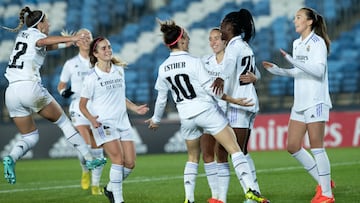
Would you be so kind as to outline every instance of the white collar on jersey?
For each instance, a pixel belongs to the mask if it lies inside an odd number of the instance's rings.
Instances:
[[[169,55],[174,56],[182,55],[186,55],[190,54],[186,51],[174,51],[169,53],[171,54]]]

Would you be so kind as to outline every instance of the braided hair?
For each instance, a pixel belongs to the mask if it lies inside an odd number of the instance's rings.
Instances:
[[[20,11],[19,16],[19,21],[20,21],[16,28],[9,28],[4,26],[0,26],[4,29],[11,32],[17,32],[21,29],[24,24],[26,24],[27,27],[36,27],[38,24],[39,23],[43,21],[45,15],[43,11],[39,10],[37,10],[31,11],[29,7],[26,6]],[[27,12],[26,21],[25,19],[25,15]]]

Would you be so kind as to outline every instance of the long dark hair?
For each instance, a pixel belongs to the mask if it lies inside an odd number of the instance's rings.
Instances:
[[[311,8],[306,7],[299,9],[305,11],[305,15],[306,15],[308,19],[313,20],[313,22],[311,26],[311,29],[314,30],[315,33],[324,39],[327,49],[328,55],[330,52],[330,46],[331,42],[329,37],[327,33],[327,28],[326,23],[323,17],[319,14],[313,9]]]
[[[15,28],[10,28],[2,26],[1,27],[6,30],[13,32],[18,32],[22,27],[24,23],[25,23],[27,27],[33,27],[35,28],[39,22],[43,22],[44,18],[45,15],[43,11],[39,10],[37,10],[31,11],[29,7],[25,6],[20,12],[19,15],[19,23],[17,27]],[[28,14],[25,21],[25,14],[28,13]]]
[[[233,28],[233,32],[234,36],[242,35],[244,41],[248,42],[253,38],[255,37],[256,32],[254,23],[252,15],[247,9],[240,9],[239,11],[235,12],[231,12],[226,15],[222,21],[224,23],[231,23],[231,24]]]

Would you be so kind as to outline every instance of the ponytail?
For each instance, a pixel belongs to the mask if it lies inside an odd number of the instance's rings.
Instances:
[[[315,33],[324,39],[327,49],[328,55],[330,52],[330,46],[331,42],[329,37],[327,33],[327,30],[326,23],[323,17],[314,10],[315,9],[305,7],[299,10],[304,10],[306,15],[309,18],[307,19],[313,20],[313,22],[311,26],[311,29],[314,30]]]
[[[29,7],[26,6],[20,11],[19,15],[19,19],[20,21],[17,27],[15,28],[9,28],[4,26],[0,26],[4,29],[11,32],[17,32],[21,29],[24,24],[26,24],[27,27],[32,28],[36,28],[37,25],[44,20],[45,13],[39,10],[31,11]],[[27,14],[26,19],[25,21],[25,16],[26,12],[28,15]]]
[[[25,20],[25,13],[30,13],[31,11],[29,7],[25,7],[20,11],[19,16],[19,23],[16,28],[10,28],[3,26],[0,27],[8,31],[13,32],[17,32],[21,29],[24,24]]]
[[[227,22],[232,24],[233,28],[233,32],[234,36],[242,35],[244,41],[248,42],[253,38],[254,38],[256,33],[255,28],[255,27],[252,15],[247,9],[241,9],[237,12],[231,12],[226,15],[222,22]]]
[[[178,44],[177,42],[182,38],[184,33],[184,29],[177,25],[176,24],[173,20],[161,21],[158,18],[157,20],[160,26],[160,30],[163,34],[163,41],[165,45],[171,49],[176,48],[178,48]]]

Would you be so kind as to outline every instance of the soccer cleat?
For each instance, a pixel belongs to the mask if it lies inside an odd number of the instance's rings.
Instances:
[[[334,181],[332,179],[330,183],[332,189],[336,187],[336,185]]]
[[[11,157],[10,156],[6,156],[3,158],[4,172],[4,176],[10,184],[15,184],[16,182],[15,167],[15,163]]]
[[[315,197],[314,195],[313,199],[317,199],[318,197],[322,195],[322,190],[320,185],[317,185],[315,190],[316,192]],[[332,189],[336,187],[336,185],[334,181],[332,180],[331,179],[330,185]]]
[[[110,203],[115,203],[114,196],[113,197],[113,192],[108,190],[107,191],[107,186],[105,186],[103,190],[105,195],[109,200]]]
[[[270,203],[270,201],[265,198],[266,197],[261,196],[261,194],[255,190],[252,190],[250,189],[246,192],[245,197],[248,200],[253,200],[257,202],[258,203]]]
[[[220,201],[214,198],[211,198],[206,201],[209,203],[219,203],[223,201]]]
[[[311,201],[311,203],[334,203],[335,201],[334,197],[332,196],[333,197],[329,197],[321,195],[317,197],[316,198],[315,200],[315,196]]]
[[[98,159],[94,159],[90,161],[87,160],[86,163],[86,167],[88,170],[92,170],[98,167],[105,165],[107,161],[106,162],[106,158],[96,158]]]
[[[196,202],[191,202],[187,199],[185,199],[184,203],[194,203]]]
[[[243,202],[244,203],[258,203],[254,200],[248,199]]]
[[[88,171],[84,171],[82,172],[81,183],[81,187],[84,191],[85,190],[89,189],[90,185],[90,172]]]
[[[102,195],[103,193],[103,192],[99,186],[93,186],[92,185],[91,190],[92,195]]]

